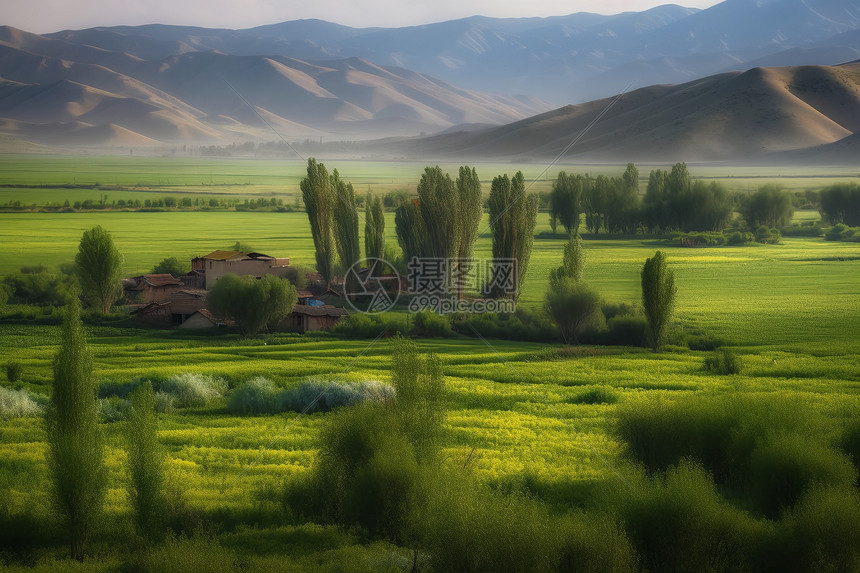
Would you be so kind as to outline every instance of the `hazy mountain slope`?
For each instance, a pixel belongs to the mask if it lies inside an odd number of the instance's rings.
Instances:
[[[241,30],[223,30],[161,25],[105,28],[52,34],[51,38],[85,43],[110,50],[121,50],[147,60],[194,51],[217,51],[223,54],[285,56],[305,60],[316,60],[358,57],[383,65],[408,68],[469,89],[501,93],[521,93],[565,104],[591,100],[632,88],[662,83],[678,83],[722,71],[748,69],[761,65],[834,64],[833,49],[815,48],[816,43],[860,28],[860,0],[728,0],[702,11],[669,4],[642,11],[607,16],[582,12],[560,17],[507,19],[474,17],[413,27],[356,29],[317,20],[303,20]],[[779,61],[760,60],[778,53],[784,53]],[[118,38],[127,38],[127,47],[121,47]]]
[[[47,38],[6,27],[0,29],[0,68],[4,73],[0,86],[0,117],[31,125],[39,122],[54,125],[69,122],[121,127],[155,141],[212,141],[274,137],[255,112],[259,112],[292,139],[327,134],[348,134],[361,139],[441,130],[462,122],[502,124],[550,109],[549,105],[534,99],[490,95],[464,90],[428,76],[401,69],[381,67],[356,58],[314,62],[279,56],[237,56],[191,50],[161,59],[150,60],[93,46],[71,44],[66,40]],[[255,107],[251,110],[242,97]]]
[[[780,151],[806,148],[841,141],[860,129],[860,63],[834,67],[808,66],[789,68],[757,68],[744,73],[727,73],[676,86],[655,86],[634,91],[617,98],[570,106],[505,126],[483,130],[437,136],[400,145],[415,154],[497,157],[555,157],[575,141],[566,157],[679,160],[709,160],[750,157]]]

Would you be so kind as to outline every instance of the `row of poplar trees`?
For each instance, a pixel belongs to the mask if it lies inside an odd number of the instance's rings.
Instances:
[[[474,167],[460,166],[456,180],[436,166],[425,168],[417,187],[418,198],[402,205],[395,210],[396,232],[405,263],[417,259],[441,259],[458,262],[461,267],[448,270],[464,277],[469,273],[474,246],[484,212],[481,182]],[[335,169],[330,176],[324,165],[311,157],[308,161],[307,176],[300,185],[312,232],[316,254],[317,269],[325,282],[332,282],[335,275],[335,251],[339,258],[341,269],[346,270],[361,259],[359,248],[359,214],[352,185],[342,180]],[[537,195],[527,193],[523,174],[518,171],[511,179],[505,174],[493,178],[488,203],[489,227],[492,237],[493,260],[517,260],[515,288],[508,292],[497,291],[487,293],[494,296],[516,298],[526,273],[531,252],[538,208]],[[385,255],[384,216],[381,199],[369,193],[365,202],[365,253],[367,258],[381,258]],[[458,297],[463,297],[462,284],[458,283]]]

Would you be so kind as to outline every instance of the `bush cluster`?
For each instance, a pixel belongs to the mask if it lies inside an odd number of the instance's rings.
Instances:
[[[312,379],[304,381],[294,388],[280,388],[267,378],[258,376],[237,387],[228,400],[227,408],[231,412],[243,415],[270,414],[288,411],[307,413],[324,412],[364,402],[382,402],[393,398],[394,390],[392,386],[373,380],[368,380],[357,382],[338,382],[320,379]]]
[[[41,415],[43,411],[42,400],[34,396],[26,389],[15,390],[0,386],[0,419],[5,420],[13,418],[20,418],[37,417]]]
[[[703,367],[707,371],[723,375],[732,375],[740,373],[742,366],[741,358],[728,348],[717,348],[711,356],[705,357]]]

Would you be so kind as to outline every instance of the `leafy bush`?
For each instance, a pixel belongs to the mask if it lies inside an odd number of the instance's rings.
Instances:
[[[273,413],[279,410],[280,402],[279,398],[280,390],[269,380],[258,375],[240,386],[233,392],[228,401],[227,409],[231,412],[243,415]]]
[[[307,413],[324,412],[345,406],[351,406],[366,401],[373,401],[380,402],[394,398],[394,388],[389,385],[373,380],[342,383],[327,380],[311,379],[303,382],[295,388],[282,391],[278,397],[278,407],[279,411],[288,410]]]
[[[853,488],[813,486],[805,493],[794,509],[779,525],[777,547],[769,547],[761,559],[763,565],[758,569],[792,573],[804,573],[810,571],[860,571],[860,492]]]
[[[771,437],[759,445],[752,453],[750,461],[749,489],[751,498],[759,510],[768,517],[777,518],[783,510],[789,509],[798,501],[805,490],[814,484],[850,487],[856,479],[856,470],[845,456],[825,445],[817,443],[799,435],[780,435]]]
[[[678,233],[674,235],[679,244],[684,247],[709,246],[720,246],[726,244],[727,240],[725,235],[721,232],[694,232],[692,233]]]
[[[832,241],[856,241],[860,240],[860,229],[848,227],[847,225],[840,223],[830,228],[825,234],[825,240]]]
[[[568,402],[578,404],[612,404],[618,402],[618,395],[611,387],[605,386],[595,386],[573,397]]]
[[[711,351],[715,350],[721,346],[725,345],[725,340],[705,335],[700,336],[695,336],[687,338],[687,345],[691,350],[704,351]]]
[[[227,389],[227,385],[224,380],[207,375],[195,373],[185,373],[171,376],[159,384],[159,391],[172,397],[176,407],[202,407],[211,401],[221,397]]]
[[[843,452],[850,456],[858,470],[860,470],[860,420],[855,416],[844,431],[839,444]]]
[[[733,508],[720,497],[710,475],[699,465],[688,460],[683,461],[635,488],[621,505],[628,535],[642,561],[643,570],[664,572],[735,571],[747,569],[749,554],[748,540],[753,537],[757,526],[756,522],[740,511]]]
[[[820,237],[825,233],[818,222],[810,224],[793,225],[781,228],[782,235],[788,237]]]
[[[740,245],[751,242],[755,241],[755,237],[752,233],[748,232],[735,231],[728,236],[726,240],[726,244],[731,245]]]
[[[524,341],[547,342],[558,340],[558,333],[556,327],[548,317],[535,311],[520,307],[513,314],[501,313],[503,314],[491,313],[460,315],[452,318],[452,326],[457,332],[470,336],[476,336],[476,332],[484,337]]]
[[[6,420],[13,418],[39,417],[43,411],[42,407],[26,389],[15,390],[0,386],[0,419]]]
[[[98,393],[99,398],[108,398],[112,396],[115,396],[119,398],[127,398],[129,394],[135,390],[144,380],[141,378],[137,378],[128,382],[106,381],[99,382]]]
[[[446,316],[441,316],[428,310],[424,310],[415,313],[413,318],[414,322],[412,330],[413,335],[421,337],[434,337],[445,338],[450,337],[454,334],[451,328],[451,324]]]
[[[756,229],[755,234],[755,240],[760,243],[769,244],[775,244],[780,242],[781,236],[780,231],[775,228],[771,229],[764,224]]]
[[[99,408],[101,421],[109,423],[117,422],[125,420],[130,410],[131,405],[129,401],[115,396],[107,398],[99,399]]]
[[[11,383],[15,383],[20,381],[23,368],[22,364],[16,361],[11,361],[6,364],[5,369],[7,380]]]
[[[393,334],[406,331],[405,323],[394,320],[385,320],[379,316],[360,313],[354,313],[344,320],[339,321],[332,331],[336,334],[342,336],[362,338],[375,338],[383,332],[387,332]]]
[[[639,571],[637,555],[627,536],[623,526],[612,516],[600,514],[596,515],[581,513],[560,522],[561,544],[561,556],[558,571],[573,573],[618,573]]]
[[[557,570],[561,558],[562,537],[556,520],[552,518],[544,505],[524,495],[516,493],[506,495],[488,490],[473,483],[467,476],[454,476],[438,480],[429,502],[425,517],[433,570],[455,573],[464,572],[536,572]]]
[[[734,375],[740,373],[742,366],[741,358],[728,348],[720,348],[715,350],[713,354],[704,359],[703,369],[717,374],[726,375]]]
[[[615,316],[607,320],[607,330],[605,344],[619,346],[637,346],[646,347],[648,344],[648,320],[643,316],[621,315],[623,316]]]

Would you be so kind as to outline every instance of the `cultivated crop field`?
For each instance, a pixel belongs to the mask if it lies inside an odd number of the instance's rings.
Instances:
[[[585,278],[607,302],[636,304],[640,296],[639,273],[646,258],[663,249],[676,276],[678,299],[669,345],[657,355],[640,347],[572,346],[468,337],[415,340],[420,350],[440,357],[446,388],[446,414],[438,473],[467,470],[478,484],[498,492],[518,492],[545,505],[552,520],[571,513],[577,519],[609,520],[603,500],[625,498],[643,487],[671,487],[636,468],[618,421],[632,419],[635,412],[670,412],[673,405],[724,412],[741,403],[770,412],[790,438],[798,434],[831,452],[858,421],[860,405],[860,243],[826,242],[823,238],[786,237],[778,244],[686,249],[647,237],[585,240]],[[150,550],[144,558],[124,541],[133,536],[128,516],[125,425],[121,414],[103,425],[109,474],[105,524],[94,536],[89,567],[97,570],[140,569],[342,570],[345,562],[355,570],[410,570],[413,554],[404,544],[369,540],[362,533],[311,522],[284,509],[285,488],[308,477],[316,462],[320,435],[334,414],[288,412],[255,415],[238,413],[231,405],[236,391],[256,376],[266,377],[279,390],[292,390],[310,379],[392,383],[390,338],[358,339],[330,333],[304,334],[277,333],[246,340],[235,334],[152,330],[91,325],[88,330],[96,377],[105,391],[142,378],[162,382],[181,374],[224,380],[222,390],[203,404],[165,408],[158,416],[159,439],[166,449],[170,489],[188,525],[185,535]],[[270,255],[290,257],[293,264],[314,265],[313,246],[305,213],[175,212],[148,213],[107,211],[96,213],[0,213],[1,276],[38,263],[54,268],[73,259],[81,233],[97,224],[109,230],[123,256],[126,277],[144,273],[167,255],[187,259],[240,241]],[[33,532],[37,540],[19,554],[2,556],[14,570],[36,565],[51,570],[68,552],[51,511],[44,422],[33,415],[0,420],[0,529]],[[304,164],[283,175],[281,162],[138,159],[121,158],[51,159],[39,181],[37,160],[26,158],[17,169],[10,160],[0,160],[0,180],[14,184],[61,185],[73,177],[107,184],[138,185],[143,171],[151,175],[146,184],[188,185],[196,193],[208,193],[200,183],[208,165],[217,184],[248,185],[249,195],[285,188],[294,193]],[[47,402],[60,327],[7,320],[0,322],[0,364],[16,361],[23,366],[15,386]],[[564,240],[550,236],[546,213],[540,213],[532,257],[520,305],[540,312],[550,270],[560,264]],[[739,520],[755,539],[784,540],[793,518],[770,515],[720,483],[720,515]],[[361,191],[365,185],[414,187],[421,165],[331,163]],[[730,347],[743,364],[740,374],[723,375],[705,370],[703,364],[718,345]],[[491,257],[490,236],[485,214],[474,256]],[[478,167],[482,177],[513,171],[517,166]],[[396,245],[393,213],[386,214],[386,241]],[[608,514],[629,515],[630,507],[619,501]],[[0,201],[22,194],[23,189],[2,189]],[[797,212],[796,220],[812,220],[814,213]],[[101,406],[111,420],[109,400]],[[638,545],[634,527],[627,534]]]

